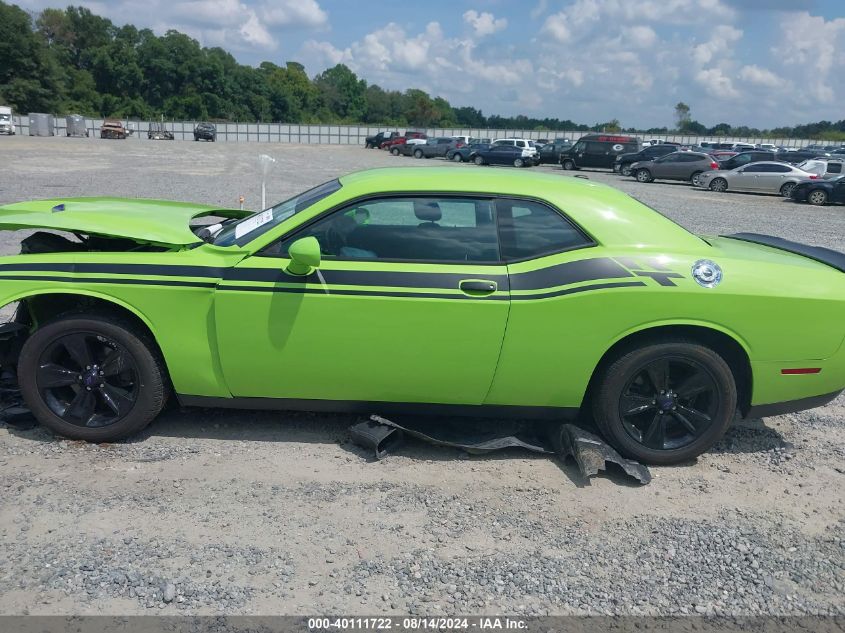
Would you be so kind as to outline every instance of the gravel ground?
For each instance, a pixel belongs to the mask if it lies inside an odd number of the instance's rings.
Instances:
[[[644,614],[845,615],[845,397],[826,407],[804,413],[737,423],[713,451],[684,466],[653,468],[654,481],[646,487],[633,486],[617,469],[584,483],[572,464],[513,450],[483,458],[412,441],[381,462],[374,463],[347,439],[352,416],[170,409],[140,436],[118,444],[92,445],[60,439],[39,428],[23,431],[0,424],[0,614],[231,614],[384,613]],[[257,207],[260,177],[257,154],[268,153],[277,160],[268,182],[268,200],[277,200],[353,169],[403,164],[442,165],[442,160],[417,161],[353,147],[178,143],[128,143],[58,138],[0,138],[0,204],[39,196],[106,195],[159,197],[236,206],[240,194]],[[772,195],[716,194],[676,184],[648,184],[593,171],[587,177],[616,185],[698,233],[757,231],[841,249],[845,230],[845,210],[794,205]],[[20,236],[7,232],[0,241],[0,253],[14,253]]]

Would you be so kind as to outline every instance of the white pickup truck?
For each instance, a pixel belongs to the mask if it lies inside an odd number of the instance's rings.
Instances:
[[[15,129],[12,117],[12,109],[8,106],[0,106],[0,134],[15,135]]]

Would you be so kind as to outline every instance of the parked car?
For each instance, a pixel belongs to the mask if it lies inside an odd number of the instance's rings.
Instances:
[[[711,156],[718,161],[724,160],[733,156],[737,155],[737,153],[729,150],[711,150],[707,152]]]
[[[404,144],[409,141],[414,140],[417,142],[424,142],[428,137],[424,132],[412,131],[408,131],[403,135],[393,137],[383,141],[379,146],[382,149],[390,150],[395,146]]]
[[[127,139],[128,132],[122,121],[115,119],[106,119],[101,126],[100,131],[100,139]]]
[[[533,165],[533,155],[528,148],[522,148],[515,145],[505,144],[492,144],[487,147],[475,150],[469,157],[476,165],[511,165],[515,167],[527,167]]]
[[[13,114],[12,108],[9,106],[0,106],[0,134],[15,135],[15,129],[12,118]]]
[[[533,158],[538,152],[536,145],[533,141],[528,139],[508,138],[501,138],[493,141],[492,146],[503,145],[509,145],[526,150]]]
[[[255,214],[204,205],[151,200],[62,198],[0,206],[0,229],[59,229],[116,244],[110,248],[1,257],[0,304],[22,302],[0,350],[4,362],[14,367],[23,398],[37,420],[61,437],[107,443],[139,433],[159,415],[170,396],[183,406],[302,409],[452,414],[544,416],[560,423],[589,414],[607,441],[628,458],[656,464],[684,463],[714,446],[738,415],[751,419],[825,405],[845,390],[845,281],[842,254],[753,233],[703,240],[621,192],[593,182],[550,175],[446,168],[373,170],[345,175]],[[188,227],[192,218],[211,213],[229,218],[222,227],[201,237]]]
[[[172,132],[168,131],[165,127],[163,122],[150,122],[148,128],[148,133],[147,135],[149,140],[174,140],[174,136]]]
[[[719,170],[702,174],[699,179],[699,186],[716,192],[739,191],[779,194],[785,197],[789,197],[794,186],[803,179],[819,179],[818,175],[809,173],[787,163],[769,161],[753,163],[727,171]]]
[[[478,139],[471,139],[472,142],[468,145],[464,145],[460,147],[451,148],[447,150],[446,159],[456,162],[463,162],[472,161],[471,156],[478,151],[488,149],[490,145],[489,139],[484,139],[483,142]]]
[[[842,159],[810,159],[798,164],[797,167],[798,168],[826,179],[838,177],[844,173]]]
[[[624,176],[630,176],[631,172],[630,168],[632,164],[641,161],[648,161],[677,151],[677,146],[666,144],[657,144],[645,147],[638,152],[617,155],[613,167],[614,172],[619,173]]]
[[[694,152],[682,152],[678,151],[652,160],[633,163],[630,167],[630,173],[638,182],[647,183],[656,180],[669,180],[688,181],[694,185],[698,185],[700,177],[706,172],[718,169],[718,164],[709,154]]]
[[[774,152],[755,150],[751,151],[744,151],[725,159],[719,161],[719,169],[730,170],[752,162],[767,161],[772,161],[780,159]]]
[[[638,152],[641,148],[640,140],[635,137],[601,134],[590,134],[582,137],[571,147],[561,152],[560,163],[564,170],[578,169],[584,167],[595,167],[612,169],[617,156],[621,154]]]
[[[365,148],[371,149],[374,148],[378,148],[386,141],[399,136],[398,131],[381,131],[374,135],[368,136],[365,139]]]
[[[217,134],[216,126],[210,123],[203,122],[196,125],[193,133],[194,141],[204,140],[212,142],[215,142]]]
[[[808,159],[821,158],[830,158],[832,154],[819,150],[796,150],[783,153],[778,153],[778,159],[796,165]]]
[[[429,139],[419,138],[410,138],[401,143],[395,143],[391,144],[388,151],[395,156],[401,155],[408,156],[412,156],[414,149],[420,145],[425,145]]]
[[[425,158],[434,158],[432,157],[446,158],[447,154],[450,149],[458,149],[464,146],[464,143],[451,137],[439,137],[435,138],[429,138],[426,142],[412,145],[405,145],[411,148],[411,155],[418,159]]]
[[[538,150],[538,154],[539,164],[560,164],[560,157],[561,153],[572,145],[570,141],[562,142],[554,141],[542,145]]]
[[[732,144],[731,149],[737,152],[743,152],[755,149],[755,145],[748,143],[741,142],[737,142]]]
[[[756,143],[756,149],[761,150],[772,152],[777,151],[777,147],[773,144],[769,143]]]
[[[811,204],[819,206],[831,203],[841,203],[845,204],[845,174],[832,179],[809,179],[805,181],[800,181],[795,185],[790,193],[790,197],[793,201],[800,202],[807,202]]]

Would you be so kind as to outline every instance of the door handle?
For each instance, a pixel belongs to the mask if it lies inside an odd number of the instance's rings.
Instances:
[[[459,285],[460,290],[466,294],[473,296],[485,296],[494,293],[497,289],[497,283],[489,280],[462,280]]]

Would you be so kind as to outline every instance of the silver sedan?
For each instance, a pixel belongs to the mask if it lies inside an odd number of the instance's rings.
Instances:
[[[699,179],[699,186],[716,192],[735,191],[741,191],[780,194],[788,198],[796,183],[805,179],[819,179],[818,175],[807,172],[784,162],[765,161],[752,163],[730,170],[716,170],[702,173]]]

